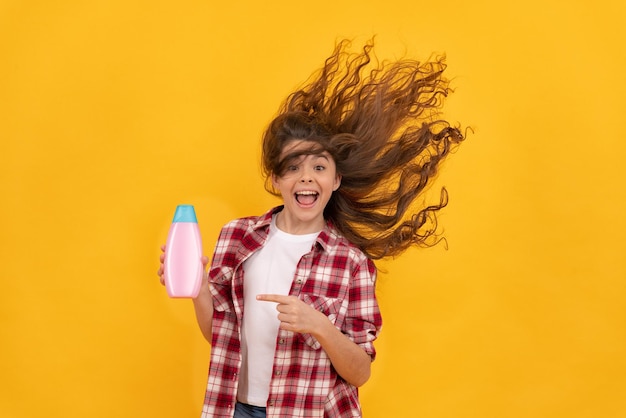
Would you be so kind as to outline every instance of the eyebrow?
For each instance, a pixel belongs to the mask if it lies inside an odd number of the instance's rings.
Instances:
[[[307,154],[315,158],[323,158],[327,160],[329,159],[330,155],[326,150],[321,151],[323,152],[317,152],[309,154]]]
[[[320,159],[322,158],[328,161],[329,161],[329,159],[327,155],[322,154],[316,155],[318,154],[313,154],[311,155],[315,158],[313,159]]]
[[[289,156],[285,156],[284,161],[295,161],[300,162],[309,156],[313,157],[313,159],[323,159],[327,161],[330,161],[330,157],[326,151],[323,151],[325,152],[320,154],[316,153],[306,153],[308,152],[298,153],[290,157]]]

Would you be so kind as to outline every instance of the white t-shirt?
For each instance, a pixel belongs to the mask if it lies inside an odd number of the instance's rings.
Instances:
[[[266,244],[244,262],[244,315],[241,329],[242,347],[242,365],[238,389],[238,401],[252,405],[265,407],[269,394],[269,389],[272,373],[276,343],[280,323],[277,317],[276,303],[255,300],[258,294],[277,294],[288,295],[290,290],[297,265],[302,256],[310,251],[319,233],[300,235],[289,234],[277,228],[273,216]]]

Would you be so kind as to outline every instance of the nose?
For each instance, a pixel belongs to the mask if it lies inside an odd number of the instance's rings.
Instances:
[[[313,179],[311,171],[309,168],[304,168],[306,169],[302,170],[302,176],[301,174],[300,182],[305,183],[309,183],[313,181]]]

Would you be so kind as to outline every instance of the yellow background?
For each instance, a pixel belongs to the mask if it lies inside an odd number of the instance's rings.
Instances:
[[[234,217],[261,213],[278,202],[263,191],[258,164],[260,135],[284,96],[321,64],[339,37],[356,37],[357,45],[375,33],[381,58],[446,52],[455,93],[447,102],[446,117],[475,131],[447,164],[436,186],[447,185],[452,200],[441,219],[450,247],[411,251],[394,261],[382,263],[378,291],[385,321],[371,380],[360,390],[366,418],[626,417],[625,144],[624,126],[626,10],[623,1],[368,1],[255,1],[1,0],[0,17],[0,417],[198,417],[205,387],[209,348],[197,329],[189,300],[170,300],[156,278],[160,249],[177,203],[195,204],[208,255],[221,225]]]

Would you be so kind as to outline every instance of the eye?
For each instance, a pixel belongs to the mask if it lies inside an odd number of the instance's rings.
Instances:
[[[298,166],[296,165],[290,165],[287,167],[287,171],[294,172],[292,171],[296,171],[298,170]]]
[[[322,171],[325,170],[326,167],[323,165],[315,165],[314,170],[318,171]]]

